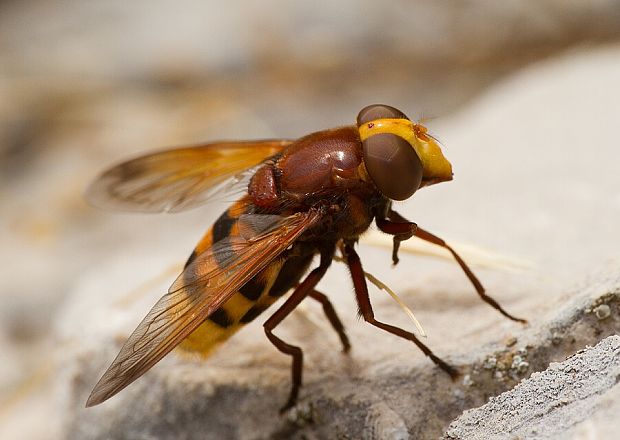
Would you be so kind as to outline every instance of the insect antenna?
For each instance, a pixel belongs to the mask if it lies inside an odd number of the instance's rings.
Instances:
[[[436,142],[441,146],[443,146],[443,143],[437,137],[432,134],[428,132],[424,133],[430,138],[434,140]]]

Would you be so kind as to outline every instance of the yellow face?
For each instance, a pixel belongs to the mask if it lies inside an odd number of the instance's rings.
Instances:
[[[444,156],[438,143],[431,137],[427,133],[426,127],[403,118],[387,118],[370,121],[359,126],[360,137],[362,142],[375,135],[389,133],[397,136],[405,140],[415,151],[422,164],[422,181],[420,186],[427,186],[436,183],[452,180],[453,175],[451,163]]]

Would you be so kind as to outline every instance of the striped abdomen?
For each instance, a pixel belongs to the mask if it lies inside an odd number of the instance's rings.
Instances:
[[[307,269],[312,259],[312,254],[301,257],[291,257],[287,259],[276,259],[243,286],[228,300],[214,312],[193,332],[178,346],[183,350],[198,353],[204,356],[209,355],[218,345],[226,340],[244,325],[250,322],[266,309],[281,296],[297,284]],[[245,198],[234,204],[223,214],[217,220],[197,245],[187,264],[191,262],[195,256],[205,251],[215,243],[222,240],[226,240],[239,234],[237,221],[240,215],[247,213],[252,207]]]

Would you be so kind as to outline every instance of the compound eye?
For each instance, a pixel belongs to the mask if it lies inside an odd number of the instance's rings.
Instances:
[[[408,119],[404,113],[397,109],[393,107],[387,105],[379,104],[373,104],[375,105],[370,105],[362,109],[359,113],[357,117],[357,123],[358,127],[365,123],[378,119]]]
[[[393,200],[405,200],[415,193],[421,184],[423,172],[423,166],[420,159],[412,146],[404,139],[394,134],[388,133],[379,133],[368,138],[362,143],[364,160],[368,173],[375,184],[382,194]]]

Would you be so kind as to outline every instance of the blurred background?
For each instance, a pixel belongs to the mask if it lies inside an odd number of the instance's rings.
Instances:
[[[457,180],[404,210],[419,223],[469,242],[547,265],[560,278],[571,275],[577,266],[585,272],[613,254],[610,238],[616,232],[610,220],[619,210],[617,167],[617,150],[618,96],[620,1],[452,1],[246,1],[20,1],[0,1],[0,345],[0,438],[57,438],[66,436],[58,409],[53,360],[63,334],[85,330],[74,322],[63,322],[63,308],[79,299],[84,277],[99,276],[98,292],[110,277],[109,289],[127,291],[184,259],[220,209],[197,210],[173,216],[118,215],[91,209],[80,196],[91,179],[105,166],[150,149],[222,139],[294,138],[319,129],[353,123],[360,108],[378,102],[394,105],[413,118],[426,118],[432,131],[446,144],[446,154],[455,167]],[[594,204],[578,212],[569,211],[574,198]],[[580,252],[563,252],[570,240]],[[573,177],[592,177],[579,186]],[[505,234],[488,234],[489,229],[505,230]],[[531,217],[528,203],[539,210]],[[557,199],[563,188],[571,195]],[[548,203],[559,204],[552,215]],[[545,175],[562,176],[544,182]],[[527,150],[532,141],[540,150]],[[87,306],[97,308],[97,297]]]

